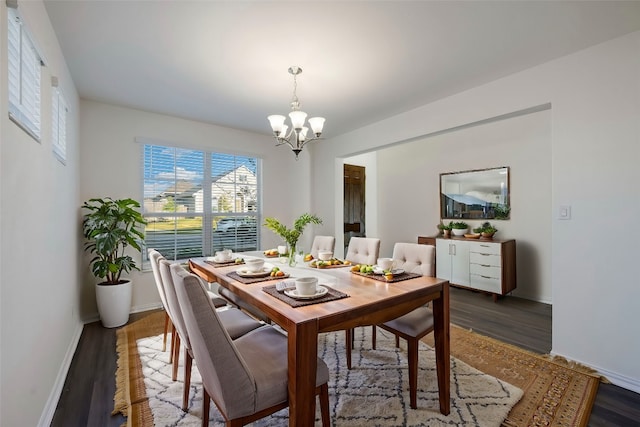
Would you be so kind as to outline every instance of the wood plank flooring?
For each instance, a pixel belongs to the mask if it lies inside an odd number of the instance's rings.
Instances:
[[[120,427],[125,420],[121,415],[111,416],[115,386],[114,376],[116,367],[115,329],[105,329],[97,322],[85,326],[56,410],[51,427],[93,426]],[[513,297],[504,297],[494,303],[492,298],[483,294],[461,289],[451,288],[451,321],[455,324],[538,353],[548,353],[551,349],[551,306]],[[610,384],[601,384],[596,399],[589,423],[592,427],[611,426],[640,427],[640,395]],[[135,321],[148,313],[132,314],[130,321]]]

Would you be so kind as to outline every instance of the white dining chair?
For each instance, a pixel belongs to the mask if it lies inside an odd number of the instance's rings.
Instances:
[[[318,259],[318,251],[329,251],[333,253],[335,249],[335,236],[326,236],[316,235],[313,240],[310,252],[314,259]]]

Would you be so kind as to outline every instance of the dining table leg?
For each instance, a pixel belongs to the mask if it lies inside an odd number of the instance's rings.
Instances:
[[[305,427],[314,425],[315,411],[315,388],[317,364],[317,352],[318,326],[315,319],[307,322],[295,324],[287,330],[288,334],[288,385],[289,407],[289,426]]]
[[[434,338],[438,386],[439,396],[440,412],[444,415],[450,414],[450,323],[449,300],[449,282],[443,284],[441,296],[433,301],[434,329]]]

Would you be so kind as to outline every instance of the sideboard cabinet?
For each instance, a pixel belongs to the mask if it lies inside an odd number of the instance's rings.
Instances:
[[[450,281],[451,285],[492,293],[495,301],[498,295],[504,295],[516,289],[516,249],[515,240],[480,240],[461,238],[439,238],[435,239],[436,255],[436,276]],[[430,238],[419,237],[418,243],[431,243]]]

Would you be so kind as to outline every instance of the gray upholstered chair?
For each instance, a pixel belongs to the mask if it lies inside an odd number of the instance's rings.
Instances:
[[[349,242],[347,252],[345,259],[355,264],[361,264],[372,265],[376,264],[379,256],[380,243],[380,239],[376,238],[356,237],[352,237]],[[348,370],[351,368],[351,353],[353,345],[353,329],[347,329],[345,332],[345,344]]]
[[[352,237],[349,242],[349,243],[345,259],[355,264],[363,264],[372,265],[376,264],[379,255],[380,243],[380,239],[376,238],[356,237]]]
[[[184,388],[182,409],[186,411],[188,406],[188,402],[193,354],[189,337],[185,325],[182,307],[181,307],[177,297],[175,283],[170,269],[172,265],[165,259],[161,259],[158,264],[159,271],[164,285],[169,309],[176,332],[174,335],[175,339],[173,345],[174,352],[173,357],[173,363],[172,380],[177,380],[181,342],[184,347],[185,366],[184,367]],[[235,339],[255,329],[259,328],[262,324],[241,311],[234,308],[219,310],[219,317],[221,325],[225,328],[231,339]],[[205,293],[215,309],[215,307],[208,291]],[[179,264],[176,268],[180,268],[184,270]],[[204,289],[204,282],[201,283]],[[196,280],[202,280],[196,277]]]
[[[167,336],[170,326],[173,330],[173,326],[170,319],[167,307],[168,306],[164,289],[160,275],[158,267],[158,263],[159,259],[163,257],[160,252],[154,249],[150,248],[148,250],[148,256],[151,266],[156,286],[162,302],[163,307],[165,311],[165,321],[163,339],[163,345],[162,352],[166,351]]]
[[[329,251],[334,252],[335,248],[335,236],[322,236],[318,235],[314,237],[311,248],[310,253],[313,257],[317,259],[319,251]]]
[[[411,408],[417,409],[417,387],[418,353],[419,340],[434,330],[434,320],[432,310],[426,306],[422,306],[404,315],[377,326],[394,334],[396,339],[396,347],[399,347],[399,337],[403,338],[407,341],[408,353],[410,401]],[[395,268],[401,268],[408,272],[416,273],[426,276],[435,276],[435,246],[412,243],[395,243],[393,253]],[[376,327],[375,324],[372,328],[372,348],[376,349]]]
[[[231,304],[237,307],[237,308],[242,309],[249,313],[256,318],[270,324],[271,320],[266,313],[245,301],[228,289],[222,286],[221,285],[218,289],[219,295],[227,300]]]
[[[178,299],[183,310],[185,323],[198,369],[201,375],[204,389],[203,398],[202,425],[208,427],[210,400],[212,399],[225,419],[227,426],[242,426],[271,414],[288,406],[288,381],[287,338],[273,327],[266,325],[250,332],[234,341],[222,325],[220,317],[207,297],[205,290],[197,278],[178,266],[172,266],[171,271],[176,287]],[[322,360],[318,358],[316,376],[316,392],[320,397],[320,401],[323,426],[329,426],[328,368]]]

